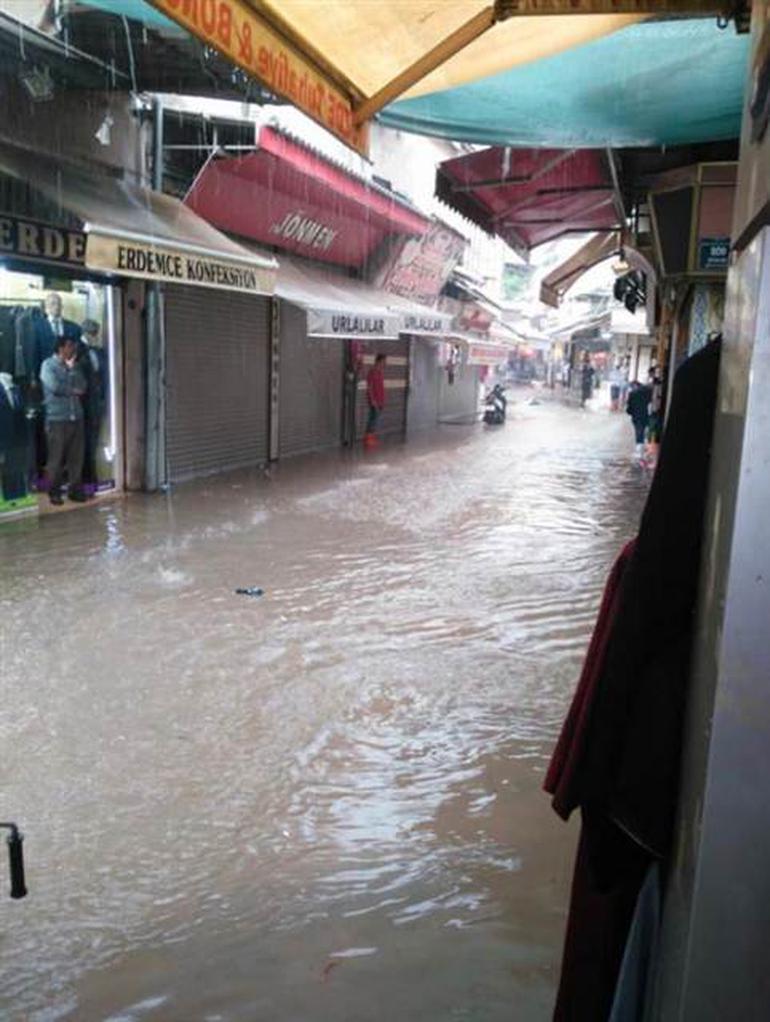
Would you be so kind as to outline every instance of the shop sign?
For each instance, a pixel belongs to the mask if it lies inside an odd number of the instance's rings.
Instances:
[[[472,302],[467,303],[463,301],[458,317],[458,324],[461,329],[481,333],[486,333],[489,331],[493,321],[493,315],[481,306]]]
[[[425,334],[438,335],[446,332],[446,321],[440,317],[429,314],[407,313],[402,315],[402,323],[401,332],[411,334]]]
[[[501,346],[470,343],[468,353],[468,365],[476,365],[495,366],[505,361],[508,356],[508,350]]]
[[[271,91],[282,96],[352,148],[364,155],[368,152],[368,126],[355,124],[352,100],[330,78],[323,74],[304,56],[266,23],[245,0],[149,0],[155,7],[248,74],[260,80]]]
[[[281,220],[272,223],[269,229],[270,234],[277,237],[276,245],[282,241],[293,241],[299,245],[310,250],[319,250],[324,253],[330,249],[340,232],[327,224],[313,218],[298,210],[288,212]]]
[[[725,272],[728,267],[731,245],[729,236],[719,238],[701,238],[698,243],[698,269],[702,271],[716,270]]]
[[[710,14],[718,15],[722,13],[722,8],[719,3],[705,0],[507,0],[508,16],[519,15],[627,14],[684,16],[688,14],[695,16]]]
[[[39,260],[62,265],[83,266],[85,261],[86,235],[81,231],[65,229],[27,218],[20,218],[3,212],[0,216],[0,255],[8,255]]]
[[[88,235],[86,249],[86,265],[89,269],[112,272],[126,276],[257,294],[271,294],[274,289],[275,271],[247,263],[195,253],[173,248],[120,239],[94,233]]]
[[[399,336],[400,324],[396,315],[373,313],[360,313],[311,309],[307,313],[307,332],[309,336],[324,337],[348,337],[380,339],[395,339]]]
[[[422,237],[407,240],[392,264],[380,278],[378,285],[389,292],[428,306],[434,305],[442,288],[461,259],[468,241],[463,236],[438,221],[434,221]]]

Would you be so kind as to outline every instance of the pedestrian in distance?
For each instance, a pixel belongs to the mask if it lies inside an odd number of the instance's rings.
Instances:
[[[368,407],[368,415],[364,441],[365,445],[372,446],[377,443],[376,428],[380,417],[384,409],[386,400],[385,377],[386,355],[379,352],[376,357],[374,365],[367,375],[366,387]]]
[[[62,487],[66,470],[69,499],[80,503],[87,499],[82,488],[82,478],[85,442],[83,404],[82,399],[87,389],[86,379],[77,361],[79,343],[71,337],[60,336],[55,339],[53,354],[43,361],[40,374],[44,397],[48,456],[47,473],[49,484],[49,499],[53,505],[63,504]]]
[[[581,407],[585,407],[588,400],[593,396],[595,376],[595,370],[591,362],[588,352],[585,352],[581,369]]]
[[[644,453],[644,445],[647,428],[649,424],[649,408],[651,397],[651,388],[641,384],[638,380],[634,380],[630,386],[626,408],[626,412],[631,418],[635,434],[635,456],[638,460],[642,460]]]
[[[620,410],[621,395],[623,390],[625,381],[623,369],[619,363],[616,363],[610,371],[610,406],[612,411],[616,412]]]

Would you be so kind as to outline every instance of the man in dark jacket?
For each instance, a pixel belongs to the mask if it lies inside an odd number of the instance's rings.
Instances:
[[[643,456],[645,436],[649,421],[649,409],[652,393],[650,387],[643,385],[636,379],[631,385],[626,407],[626,412],[631,418],[635,433],[636,447],[635,454],[638,459]]]
[[[56,292],[50,292],[45,299],[45,315],[39,318],[36,323],[37,339],[37,360],[34,372],[38,373],[42,363],[53,354],[55,341],[59,337],[71,339],[77,343],[81,338],[81,331],[79,326],[74,322],[64,318],[62,314],[63,308],[61,296]]]

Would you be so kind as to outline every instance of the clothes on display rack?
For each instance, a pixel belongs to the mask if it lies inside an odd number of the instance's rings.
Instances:
[[[28,495],[28,469],[29,423],[26,415],[21,391],[9,373],[0,372],[0,496],[7,501],[17,500]]]
[[[0,372],[15,377],[16,363],[16,332],[15,327],[16,309],[10,306],[0,306]]]
[[[555,1020],[605,1022],[609,1018],[628,933],[643,880],[653,860],[665,864],[670,849],[677,801],[684,710],[686,703],[721,347],[716,340],[691,357],[677,372],[669,416],[656,469],[635,545],[624,551],[609,580],[600,618],[576,695],[548,773],[546,787],[554,796],[554,807],[564,818],[579,805],[583,819],[575,872]]]

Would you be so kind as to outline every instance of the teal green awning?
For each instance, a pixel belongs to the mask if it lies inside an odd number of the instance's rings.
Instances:
[[[733,26],[720,30],[713,18],[643,22],[569,51],[449,90],[394,103],[379,116],[383,124],[408,131],[483,144],[571,147],[674,145],[739,137],[749,49],[749,35],[737,35]]]

